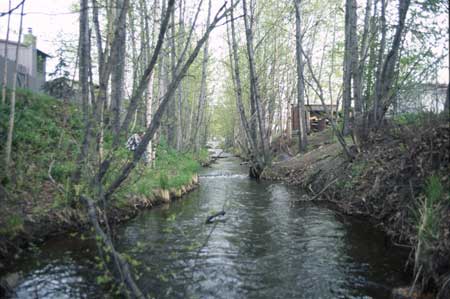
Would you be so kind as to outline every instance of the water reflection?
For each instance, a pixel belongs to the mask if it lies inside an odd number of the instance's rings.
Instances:
[[[390,287],[406,283],[407,276],[403,272],[404,251],[385,249],[382,234],[366,224],[342,216],[327,207],[308,203],[290,207],[290,201],[302,195],[299,190],[277,183],[259,182],[246,178],[246,170],[240,166],[236,158],[227,158],[207,169],[200,176],[201,186],[185,198],[170,205],[146,212],[119,229],[117,245],[120,250],[128,253],[141,263],[137,268],[140,275],[138,283],[148,293],[158,298],[387,298]],[[94,298],[104,291],[96,285],[92,270],[92,254],[86,253],[68,255],[67,251],[73,247],[62,248],[56,244],[46,252],[60,252],[65,258],[57,257],[49,258],[40,265],[21,267],[28,274],[16,291],[19,298],[33,298],[33,291],[38,290],[40,298]],[[205,224],[206,217],[225,207],[226,213],[223,221],[210,225]]]

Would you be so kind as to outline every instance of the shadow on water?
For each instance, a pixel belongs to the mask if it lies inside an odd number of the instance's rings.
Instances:
[[[292,207],[289,201],[302,195],[300,190],[279,183],[259,182],[246,177],[247,170],[241,166],[236,158],[229,157],[202,171],[200,175],[200,187],[181,200],[143,213],[117,230],[117,249],[127,253],[138,261],[139,285],[148,293],[158,298],[388,298],[391,287],[407,284],[409,276],[403,270],[407,252],[398,248],[385,248],[384,234],[364,222],[343,216],[324,205],[305,203]],[[94,257],[95,248],[91,242],[70,239],[52,241],[44,245],[40,254],[31,255],[20,261],[15,271],[22,271],[25,275],[16,289],[17,298],[102,298],[106,289],[97,285]],[[223,209],[227,214],[212,224],[205,224],[205,219],[210,215]]]

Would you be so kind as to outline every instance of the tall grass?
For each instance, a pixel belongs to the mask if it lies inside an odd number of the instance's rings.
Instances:
[[[444,187],[438,175],[431,175],[426,181],[423,199],[420,202],[418,225],[417,243],[415,255],[415,269],[416,275],[420,274],[422,268],[423,268],[430,264],[429,259],[432,255],[432,251],[434,250],[434,244],[439,238],[439,226],[441,219],[440,211],[445,201],[446,195]]]

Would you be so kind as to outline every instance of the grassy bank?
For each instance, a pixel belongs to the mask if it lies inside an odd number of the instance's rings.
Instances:
[[[408,115],[394,120],[386,128],[370,136],[370,141],[362,146],[361,151],[353,162],[347,162],[341,152],[340,146],[335,143],[324,144],[303,155],[299,155],[289,160],[276,163],[262,174],[267,179],[276,179],[301,186],[310,192],[310,196],[299,200],[321,199],[334,202],[339,209],[351,215],[363,215],[385,230],[395,244],[411,248],[411,258],[410,263],[413,274],[411,280],[420,291],[433,293],[440,298],[450,298],[450,183],[449,179],[450,167],[450,155],[448,147],[450,143],[450,130],[447,120],[440,120],[434,115]]]
[[[4,163],[0,163],[0,206],[0,269],[2,265],[2,259],[20,251],[20,247],[29,242],[40,241],[51,236],[85,228],[89,224],[84,208],[80,205],[74,205],[68,189],[82,138],[83,126],[80,108],[71,104],[65,104],[61,101],[44,95],[32,93],[26,90],[18,90],[17,96],[16,115],[12,154],[13,166],[6,171]],[[110,221],[119,222],[133,217],[141,209],[177,198],[194,188],[197,183],[196,174],[200,167],[200,161],[206,159],[205,152],[196,156],[190,153],[179,153],[168,147],[162,142],[157,150],[157,156],[152,168],[141,162],[114,197],[109,210]],[[4,147],[6,140],[9,110],[9,105],[0,108],[0,159],[4,160]],[[118,155],[123,162],[131,158],[132,153],[128,151],[124,147]],[[104,146],[108,149],[108,142]],[[106,142],[110,139],[106,136]]]

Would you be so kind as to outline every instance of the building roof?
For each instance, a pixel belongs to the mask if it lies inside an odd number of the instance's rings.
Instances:
[[[52,56],[38,49],[37,48],[37,53],[42,56],[52,58]]]

